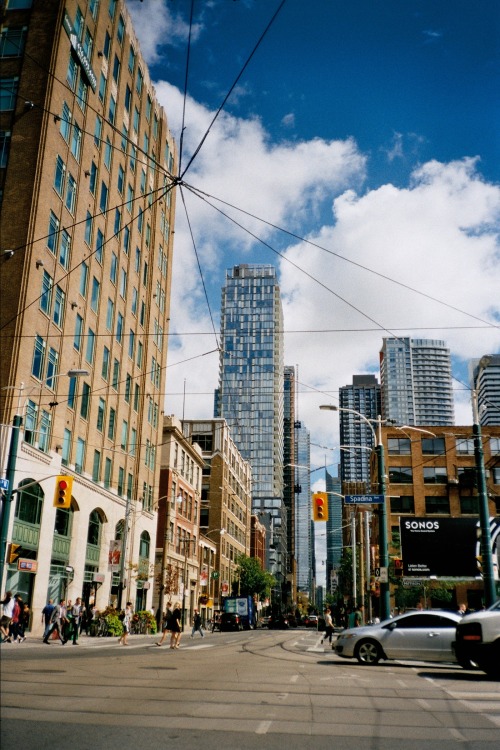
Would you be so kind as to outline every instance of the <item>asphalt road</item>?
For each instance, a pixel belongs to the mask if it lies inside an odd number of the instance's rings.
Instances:
[[[500,746],[500,685],[479,672],[462,670],[459,666],[389,661],[372,668],[337,658],[314,631],[299,630],[207,634],[205,639],[185,637],[179,650],[155,647],[155,636],[132,636],[127,647],[119,647],[115,639],[82,638],[79,646],[40,643],[1,644],[1,739],[3,748],[19,747],[25,750],[88,750],[126,750],[130,748],[174,748],[178,750],[248,750],[305,750],[330,745],[351,750],[456,750],[497,750]]]

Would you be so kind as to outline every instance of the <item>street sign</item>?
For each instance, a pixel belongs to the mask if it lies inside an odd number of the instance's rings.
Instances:
[[[0,490],[7,491],[8,491],[9,487],[9,480],[4,478],[1,478],[0,481]]]
[[[381,583],[388,583],[388,568],[386,567],[378,567],[374,569],[374,574],[375,580]]]
[[[346,495],[345,500],[346,504],[379,504],[384,502],[384,495],[371,495]]]

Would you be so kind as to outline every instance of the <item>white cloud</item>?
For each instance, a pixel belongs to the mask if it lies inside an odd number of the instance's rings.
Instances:
[[[156,63],[160,59],[160,48],[167,45],[175,46],[186,41],[189,33],[189,27],[179,14],[173,13],[169,4],[165,4],[163,0],[147,0],[143,2],[139,0],[127,0],[127,5],[137,36],[140,40],[142,54],[149,65]],[[202,27],[198,24],[193,24],[191,32],[194,41],[199,35]]]
[[[456,357],[465,359],[500,350],[499,328],[464,328],[499,319],[500,268],[497,245],[500,188],[481,179],[476,159],[465,159],[446,164],[430,161],[414,171],[409,185],[402,189],[389,184],[362,193],[366,161],[352,140],[271,143],[259,119],[243,120],[222,113],[184,178],[186,183],[303,236],[307,231],[312,241],[352,261],[356,266],[311,245],[298,242],[279,249],[296,267],[269,252],[264,260],[261,245],[184,188],[184,196],[206,285],[211,297],[216,330],[225,269],[241,262],[267,262],[279,265],[285,317],[286,364],[299,365],[299,416],[311,431],[315,443],[333,446],[339,442],[335,416],[318,410],[320,403],[337,400],[338,388],[351,382],[353,373],[378,372],[378,355],[384,335],[401,335],[444,339]],[[178,195],[173,270],[172,331],[194,334],[172,339],[169,355],[166,410],[190,417],[211,417],[218,371],[215,335],[199,335],[212,329],[182,203]],[[212,120],[214,114],[195,101],[187,100],[184,166]],[[160,100],[164,103],[172,131],[180,132],[182,100],[180,92],[164,81],[155,84]],[[222,209],[267,242],[278,243],[277,233],[255,219],[222,205]],[[470,408],[466,392],[457,394],[457,423],[470,421]],[[313,465],[323,464],[325,451],[313,449]],[[332,329],[332,333],[314,333],[318,330]]]

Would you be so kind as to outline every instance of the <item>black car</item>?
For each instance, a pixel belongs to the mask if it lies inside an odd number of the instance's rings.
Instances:
[[[243,629],[243,624],[239,615],[235,613],[222,613],[220,620],[220,631],[239,631]]]
[[[288,618],[283,615],[278,615],[270,617],[268,624],[268,628],[273,629],[287,629],[289,626]]]

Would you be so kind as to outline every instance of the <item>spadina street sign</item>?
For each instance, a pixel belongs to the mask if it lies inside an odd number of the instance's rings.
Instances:
[[[379,504],[383,503],[384,499],[384,495],[345,495],[345,504]]]

